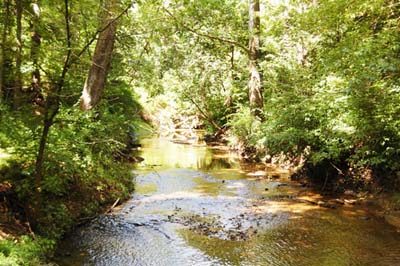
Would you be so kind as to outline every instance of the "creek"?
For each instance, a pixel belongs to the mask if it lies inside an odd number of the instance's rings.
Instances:
[[[371,215],[368,205],[344,205],[334,209],[322,207],[302,199],[301,195],[313,198],[320,196],[290,180],[289,172],[268,166],[242,163],[236,154],[222,148],[176,144],[160,139],[143,139],[140,156],[146,159],[134,169],[136,190],[129,200],[109,213],[101,216],[74,231],[61,243],[56,263],[61,266],[95,265],[100,266],[163,266],[210,265],[333,266],[378,266],[400,265],[400,234],[382,219]]]

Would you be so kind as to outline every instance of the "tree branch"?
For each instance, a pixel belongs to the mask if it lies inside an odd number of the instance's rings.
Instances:
[[[207,33],[199,32],[193,29],[186,25],[173,15],[168,9],[164,8],[162,9],[172,18],[182,27],[188,31],[193,33],[199,36],[209,38],[207,39],[216,40],[225,43],[231,44],[241,48],[242,49],[247,53],[249,53],[249,48],[239,42],[235,41],[236,40],[228,39],[223,37],[211,35]]]
[[[81,50],[76,56],[76,59],[79,59],[81,55],[85,52],[96,39],[98,34],[106,30],[111,25],[116,21],[125,13],[130,9],[134,2],[131,2],[124,10],[113,19],[108,22],[104,27],[98,30],[94,33],[92,37],[89,41]],[[71,64],[73,63],[75,62],[71,62]]]
[[[60,82],[59,87],[62,87],[64,83],[65,77],[67,73],[68,69],[70,65],[70,60],[72,51],[71,50],[71,41],[70,22],[69,8],[69,4],[68,0],[64,0],[65,4],[65,21],[66,25],[67,43],[67,54],[65,59],[63,68],[62,73],[60,78]]]

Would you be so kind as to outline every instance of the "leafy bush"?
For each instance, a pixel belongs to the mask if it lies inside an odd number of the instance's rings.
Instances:
[[[260,147],[260,139],[262,139],[263,132],[261,130],[261,124],[260,119],[254,116],[249,106],[240,106],[237,112],[229,116],[229,121],[227,125],[230,127],[230,133],[234,139],[231,139],[231,144],[251,148],[255,148]]]
[[[22,236],[18,241],[6,240],[0,240],[0,265],[5,266],[35,266],[40,265],[40,262],[45,259],[46,255],[54,248],[55,242],[44,238],[36,237],[34,241],[30,236]]]
[[[114,82],[114,87],[105,94],[103,103],[95,110],[83,113],[75,107],[62,105],[59,113],[50,131],[45,153],[44,174],[39,184],[35,176],[35,162],[39,139],[42,128],[40,118],[23,115],[17,116],[6,108],[2,114],[2,124],[0,142],[2,148],[7,150],[11,155],[13,159],[3,168],[1,180],[10,183],[18,195],[19,200],[26,205],[32,223],[38,233],[51,239],[58,239],[76,222],[79,217],[94,215],[106,204],[128,196],[133,187],[132,177],[130,173],[131,165],[118,159],[120,154],[124,152],[130,139],[128,132],[140,119],[139,113],[141,108],[139,104],[134,100],[134,96],[124,83]]]

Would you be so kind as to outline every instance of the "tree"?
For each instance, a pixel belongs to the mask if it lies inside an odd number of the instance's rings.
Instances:
[[[92,64],[88,75],[84,85],[82,95],[80,99],[81,110],[86,111],[91,109],[98,104],[103,93],[104,88],[106,84],[107,74],[109,70],[116,36],[117,22],[113,15],[118,4],[118,0],[107,0],[105,4],[105,8],[103,16],[102,29],[99,35],[92,60]]]
[[[7,38],[9,31],[10,25],[10,0],[5,0],[3,4],[3,11],[4,9],[3,18],[3,26],[1,36],[1,41],[0,62],[0,103],[2,102],[4,90],[5,88],[5,76],[6,78],[5,71],[5,67],[8,55],[6,54],[7,50]]]
[[[15,75],[14,96],[14,100],[13,105],[15,110],[19,109],[21,105],[22,87],[22,75],[21,71],[22,57],[22,15],[23,9],[22,4],[22,0],[16,0],[16,21],[17,25],[16,30],[16,64],[15,71],[16,71]]]
[[[120,185],[107,178],[122,173],[123,163],[116,161],[114,156],[125,146],[127,126],[135,123],[139,119],[134,110],[140,109],[129,87],[122,78],[124,66],[118,64],[110,73],[114,85],[104,96],[105,106],[100,107],[101,119],[92,113],[84,114],[76,109],[75,103],[79,100],[80,93],[79,84],[83,84],[85,76],[84,70],[89,69],[90,47],[95,43],[99,33],[105,32],[128,10],[130,6],[111,20],[109,24],[98,25],[97,14],[98,1],[93,0],[73,3],[69,0],[55,1],[23,0],[0,0],[0,54],[1,92],[6,87],[11,96],[8,101],[0,106],[0,147],[11,147],[14,157],[18,178],[12,174],[1,175],[1,182],[10,182],[11,186],[16,189],[28,221],[36,233],[58,238],[63,231],[71,224],[72,216],[77,215],[84,216],[89,214],[84,210],[79,214],[68,209],[65,196],[74,193],[90,198],[98,193],[95,184]],[[32,91],[25,89],[25,85],[40,93],[41,101],[39,107],[28,101],[21,101]],[[108,191],[110,201],[115,195],[116,190],[126,194],[131,181],[125,169],[126,185]],[[99,208],[108,198],[102,198],[100,205],[97,199],[94,204]],[[17,97],[16,87],[22,89],[23,97]],[[113,59],[118,63],[122,61],[118,56]],[[25,111],[16,112],[15,108]],[[114,99],[108,103],[108,97]],[[44,12],[40,13],[39,5]],[[110,167],[111,164],[119,167]]]
[[[262,82],[258,64],[261,56],[260,51],[260,4],[259,0],[249,0],[249,32],[250,36],[249,41],[249,86],[249,100],[250,106],[254,114],[261,116],[263,109]]]
[[[30,24],[31,32],[31,58],[33,66],[32,77],[31,83],[32,89],[35,93],[39,93],[40,89],[40,84],[41,80],[39,66],[39,52],[41,41],[41,36],[38,30],[38,26],[40,18],[40,10],[39,1],[35,0],[33,4],[32,5],[33,16],[32,20]]]
[[[43,127],[39,143],[39,147],[35,163],[35,167],[36,189],[40,189],[40,185],[43,175],[43,166],[45,158],[45,151],[46,145],[48,141],[48,137],[50,130],[59,111],[60,107],[60,95],[65,84],[65,80],[69,69],[71,65],[71,55],[72,53],[71,48],[70,9],[68,0],[64,0],[64,13],[66,41],[66,45],[67,49],[60,77],[58,77],[56,83],[52,84],[46,100],[44,113],[43,118]]]

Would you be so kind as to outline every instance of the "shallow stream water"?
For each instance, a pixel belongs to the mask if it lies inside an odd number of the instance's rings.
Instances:
[[[385,266],[400,265],[400,233],[381,219],[370,214],[367,206],[345,205],[335,209],[325,208],[299,200],[299,196],[309,193],[303,188],[289,179],[289,173],[265,166],[242,164],[235,154],[223,149],[176,144],[160,139],[145,139],[142,144],[141,156],[145,159],[135,170],[136,191],[127,202],[109,214],[101,216],[68,236],[59,248],[56,263],[61,266],[93,265],[100,266],[163,266],[210,265],[333,266]],[[318,196],[309,191],[310,197]]]

